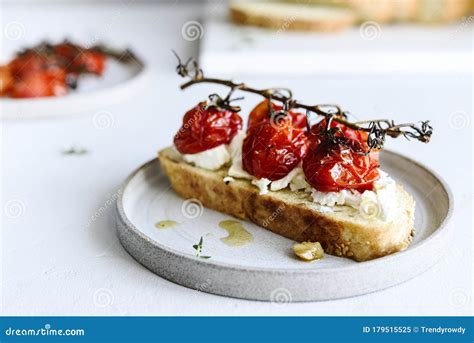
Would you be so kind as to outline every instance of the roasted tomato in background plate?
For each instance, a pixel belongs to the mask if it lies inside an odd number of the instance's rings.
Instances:
[[[4,66],[0,66],[0,96],[5,94],[8,93],[12,86],[14,81],[11,72],[10,68],[6,65],[2,65]]]
[[[218,146],[222,144],[229,144],[239,129],[242,129],[242,118],[235,112],[213,106],[208,107],[206,102],[201,102],[196,106],[185,114],[181,127],[174,137],[174,144],[179,152],[183,154],[195,154]]]
[[[62,43],[53,47],[57,55],[64,57],[67,61],[67,68],[69,72],[76,73],[91,73],[97,75],[102,75],[105,69],[106,57],[103,53],[89,49],[86,49],[74,44],[68,43]]]
[[[9,63],[9,67],[14,80],[10,90],[9,95],[14,98],[28,98],[54,96],[61,96],[67,93],[66,75],[65,62],[64,58],[51,52],[36,52],[33,50],[27,50],[19,55]]]
[[[83,73],[81,72],[91,73],[97,75],[102,75],[105,69],[106,59],[105,55],[99,52],[93,51],[85,51],[80,53],[76,59],[71,62],[70,71],[74,73]]]
[[[267,120],[271,120],[269,112],[268,100],[266,99],[258,104],[251,112],[249,116],[248,126],[248,130],[253,127]],[[288,113],[291,119],[291,124],[295,127],[306,131],[306,115],[302,113],[295,111],[289,111]],[[272,108],[274,112],[279,112],[284,108],[280,105],[272,101]],[[277,118],[276,120],[281,120],[281,118]]]
[[[319,191],[326,192],[337,192],[346,189],[361,191],[373,189],[373,182],[380,177],[378,169],[379,168],[378,151],[373,151],[368,154],[362,153],[368,151],[367,141],[367,133],[349,128],[340,123],[332,122],[331,127],[337,127],[341,130],[335,135],[343,135],[346,140],[346,144],[335,144],[319,132],[326,127],[326,121],[324,120],[311,128],[312,135],[310,135],[310,148],[306,156],[303,161],[303,168],[306,179],[310,185]]]
[[[66,75],[65,70],[55,69],[55,70],[33,73],[27,74],[13,84],[9,95],[14,98],[32,98],[37,97],[60,96],[67,94]]]
[[[243,143],[242,158],[243,168],[252,175],[258,178],[266,178],[273,181],[283,178],[298,165],[307,152],[307,140],[306,133],[301,129],[292,125],[288,117],[285,119],[288,123],[279,122],[279,126],[270,121],[265,121],[250,128],[246,137]]]
[[[61,57],[54,54],[41,53],[37,53],[33,50],[28,50],[20,54],[16,57],[9,63],[9,67],[14,78],[17,79],[21,79],[31,74],[58,70],[65,71],[65,60]]]

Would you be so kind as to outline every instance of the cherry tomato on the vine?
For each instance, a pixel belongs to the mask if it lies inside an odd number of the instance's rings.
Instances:
[[[312,135],[310,135],[310,149],[303,161],[303,168],[306,179],[310,185],[319,191],[328,192],[337,192],[346,189],[361,191],[373,189],[373,182],[380,177],[378,169],[379,168],[378,151],[371,151],[368,155],[367,136],[365,132],[358,131],[333,121],[331,125],[332,128],[337,127],[341,129],[334,134],[345,137],[345,143],[335,143],[320,132],[326,128],[326,121],[324,120],[311,128]]]
[[[285,118],[286,122],[280,122],[276,124],[270,121],[265,121],[250,128],[244,141],[242,152],[242,161],[244,170],[258,178],[266,178],[273,181],[283,178],[298,165],[307,152],[307,140],[306,133],[301,129],[292,125],[289,118]]]
[[[280,115],[275,118],[271,118],[271,114],[269,113],[269,109],[268,100],[266,99],[258,104],[251,112],[249,116],[248,125],[248,130],[264,121],[272,120],[273,122],[277,123],[282,121],[284,115]],[[291,125],[302,130],[306,130],[306,115],[302,113],[296,111],[290,110],[287,115],[290,117],[290,121]],[[274,113],[277,113],[283,109],[282,106],[272,101],[271,105]]]
[[[222,144],[229,144],[232,139],[235,135],[242,127],[242,118],[235,112],[225,109],[219,108],[215,106],[207,106],[207,102],[201,102],[186,113],[183,119],[181,127],[174,137],[174,144],[179,152],[185,154],[195,154],[218,146]]]

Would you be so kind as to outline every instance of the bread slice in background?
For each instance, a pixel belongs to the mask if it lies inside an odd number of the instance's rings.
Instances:
[[[421,22],[437,24],[438,23],[449,23],[460,19],[469,14],[471,4],[471,0],[419,0],[419,4],[417,14],[417,19]]]
[[[176,152],[170,147],[159,152],[159,158],[162,169],[169,179],[174,190],[184,198],[196,198],[206,207],[231,215],[240,219],[249,220],[265,228],[283,236],[300,242],[305,241],[320,242],[326,253],[338,256],[347,257],[357,261],[366,261],[406,249],[411,242],[414,234],[414,219],[415,201],[401,186],[397,185],[398,212],[393,222],[385,222],[378,219],[370,219],[362,217],[357,210],[347,206],[336,206],[336,211],[328,213],[320,212],[307,193],[286,190],[260,195],[258,189],[247,180],[236,180],[227,184],[222,180],[227,174],[227,168],[217,171],[208,171],[185,163],[176,158]]]
[[[292,30],[309,31],[337,31],[345,29],[354,24],[369,21],[374,21],[380,24],[398,22],[408,22],[412,21],[433,24],[449,23],[458,20],[467,20],[467,16],[474,10],[474,0],[283,0],[279,1],[273,0],[232,0],[229,6],[231,20],[239,24],[264,27],[280,31]]]
[[[397,10],[401,10],[403,5],[417,1],[418,0],[309,0],[313,5],[334,6],[344,7],[353,11],[357,18],[357,22],[374,21],[379,22],[379,24],[393,21]],[[290,2],[296,2],[301,0],[293,0]]]
[[[346,7],[352,9],[356,15],[359,22],[370,21],[375,21],[380,24],[384,23],[393,22],[415,21],[429,23],[448,23],[460,19],[470,14],[470,7],[474,5],[474,0],[305,0],[305,3],[309,3],[318,6],[331,6]],[[296,3],[303,1],[301,0],[284,0],[285,2]]]
[[[297,30],[306,31],[340,31],[354,24],[357,18],[350,9],[344,8],[317,6],[307,5],[299,3],[288,3],[272,1],[241,1],[235,0],[230,2],[229,6],[230,12],[230,18],[233,22],[244,25],[257,26],[272,29],[278,31]]]

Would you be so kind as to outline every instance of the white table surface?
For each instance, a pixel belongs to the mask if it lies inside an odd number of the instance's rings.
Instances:
[[[197,5],[168,5],[132,3],[128,5],[109,4],[101,5],[4,5],[2,29],[11,21],[23,22],[26,34],[17,41],[3,40],[7,49],[44,37],[90,37],[99,30],[102,39],[122,44],[129,43],[149,61],[154,79],[151,87],[141,95],[116,105],[104,106],[75,117],[51,119],[2,122],[2,143],[2,245],[1,266],[2,314],[7,315],[472,315],[472,102],[472,75],[430,76],[315,77],[311,79],[245,80],[258,86],[283,85],[293,88],[297,97],[310,102],[337,102],[363,118],[389,116],[399,121],[423,119],[431,119],[435,128],[433,140],[429,145],[401,140],[389,142],[388,146],[418,160],[441,174],[451,186],[456,200],[454,215],[451,224],[454,232],[448,255],[436,266],[417,278],[387,290],[353,298],[325,302],[288,304],[284,306],[215,296],[178,286],[155,275],[136,262],[124,251],[116,237],[112,207],[108,205],[121,183],[131,171],[155,156],[157,150],[168,145],[185,111],[214,90],[211,86],[198,86],[183,93],[178,89],[179,79],[174,74],[174,61],[168,50],[174,48],[184,55],[197,54],[197,43],[184,40],[181,35],[182,23],[200,17]],[[111,112],[111,125],[99,130],[93,120],[94,114],[102,110]],[[89,154],[77,156],[64,155],[60,152],[72,145],[89,149]],[[244,113],[258,100],[250,97],[243,102]],[[19,216],[11,216],[15,204],[20,210]],[[91,219],[97,211],[104,211],[95,221]]]

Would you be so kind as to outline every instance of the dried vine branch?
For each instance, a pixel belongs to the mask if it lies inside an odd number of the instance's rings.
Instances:
[[[127,63],[134,62],[142,67],[144,64],[143,62],[131,49],[127,48],[123,50],[116,50],[101,44],[98,45],[95,45],[89,48],[89,50],[96,51],[101,53],[118,61],[123,63]]]
[[[227,80],[205,77],[203,71],[195,60],[191,58],[184,63],[174,51],[173,52],[178,60],[177,73],[182,77],[190,79],[179,87],[183,90],[198,83],[209,83],[222,85],[231,89],[230,94],[236,90],[259,95],[269,100],[282,103],[285,111],[292,109],[302,109],[306,110],[307,120],[309,126],[311,113],[325,117],[328,121],[334,121],[344,125],[352,129],[366,132],[368,135],[367,143],[370,150],[383,148],[386,136],[394,138],[402,136],[408,139],[415,139],[421,142],[426,143],[430,141],[433,130],[428,121],[421,121],[419,125],[411,123],[396,124],[393,120],[385,119],[370,120],[366,121],[352,122],[347,119],[347,113],[342,110],[340,106],[332,104],[306,105],[294,99],[291,90],[284,88],[279,88],[259,89],[248,86],[243,83],[237,83],[231,80]],[[333,137],[337,136],[332,132]]]
[[[133,51],[129,49],[119,50],[114,49],[106,46],[102,44],[99,44],[86,48],[76,44],[66,39],[59,44],[68,45],[71,49],[75,49],[79,53],[86,51],[93,51],[101,53],[107,56],[115,59],[123,63],[128,63],[133,61],[141,65],[144,63],[135,55]],[[35,46],[30,48],[24,49],[16,55],[21,56],[30,52],[33,51],[37,54],[47,56],[55,53],[54,49],[55,45],[47,41],[44,41]]]

